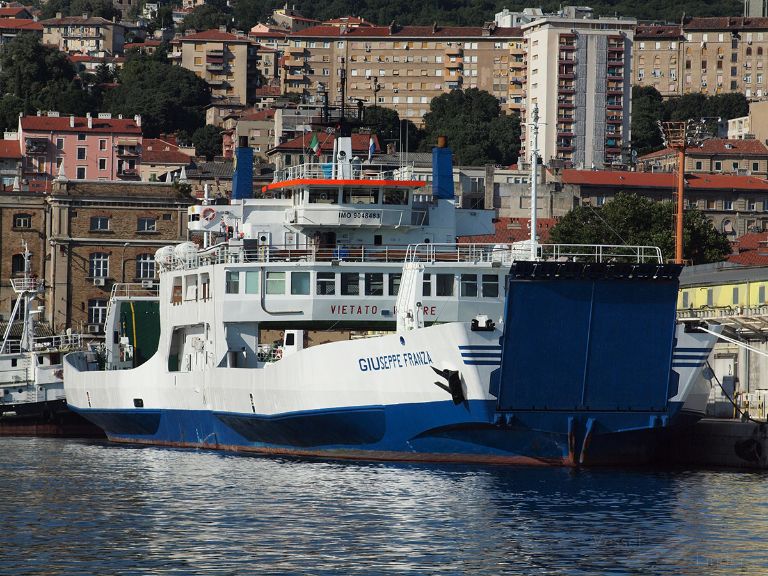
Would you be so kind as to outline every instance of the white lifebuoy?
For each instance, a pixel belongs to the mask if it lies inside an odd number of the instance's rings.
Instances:
[[[203,220],[209,221],[213,220],[216,214],[216,212],[213,208],[209,207],[207,207],[202,211],[201,216]]]

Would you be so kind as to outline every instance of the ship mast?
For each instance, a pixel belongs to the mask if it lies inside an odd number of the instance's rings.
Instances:
[[[537,259],[537,188],[538,166],[538,124],[539,116],[538,105],[534,104],[531,116],[532,148],[531,156],[532,160],[531,177],[531,200],[530,205],[531,209],[530,228],[530,258],[532,261]]]

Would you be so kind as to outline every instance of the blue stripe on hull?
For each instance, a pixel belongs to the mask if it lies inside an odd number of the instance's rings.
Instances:
[[[471,401],[458,406],[448,402],[365,407],[292,413],[272,416],[201,411],[137,409],[123,410],[75,409],[85,417],[104,428],[111,441],[339,458],[536,464],[574,464],[570,434],[575,429],[583,441],[588,420],[593,419],[588,448],[580,464],[642,464],[651,460],[664,430],[667,413],[625,412],[586,413],[538,411],[495,414],[495,401]]]

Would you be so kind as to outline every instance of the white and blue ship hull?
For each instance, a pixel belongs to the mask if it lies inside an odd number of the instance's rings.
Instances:
[[[710,384],[702,374],[715,337],[687,331],[674,323],[675,274],[668,272],[631,281],[572,271],[575,277],[565,280],[524,267],[510,285],[503,330],[479,331],[464,323],[452,323],[379,337],[326,344],[298,351],[275,362],[252,368],[209,368],[169,372],[167,360],[161,352],[136,370],[90,370],[88,354],[71,354],[64,359],[69,407],[104,429],[112,441],[286,455],[375,460],[402,460],[571,465],[636,464],[651,462],[670,433],[703,415]],[[552,324],[565,309],[576,324]],[[536,316],[540,324],[526,331],[519,329]],[[451,372],[458,376],[458,391],[447,384]]]

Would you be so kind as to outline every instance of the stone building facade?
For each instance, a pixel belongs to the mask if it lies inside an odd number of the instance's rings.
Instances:
[[[56,329],[70,327],[76,332],[97,334],[101,332],[112,285],[118,282],[153,282],[156,276],[154,254],[157,248],[186,240],[187,207],[194,201],[181,187],[172,184],[135,182],[54,181],[51,193],[47,196],[45,210],[50,221],[44,224],[46,251],[44,276],[46,281],[47,310],[44,317]]]

